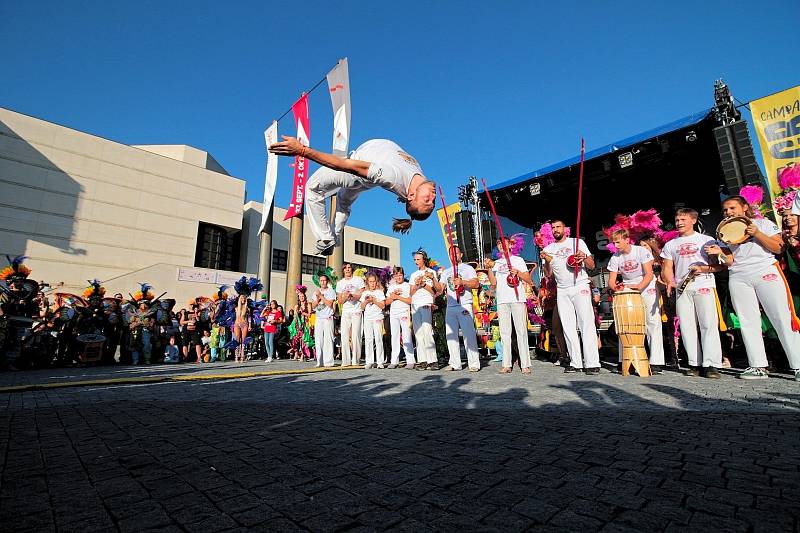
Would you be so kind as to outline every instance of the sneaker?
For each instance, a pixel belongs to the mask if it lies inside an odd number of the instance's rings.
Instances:
[[[316,365],[315,363],[315,368],[320,368],[323,366],[319,363],[317,363]]]
[[[416,370],[426,370],[428,365],[427,364],[427,363],[422,362],[424,363],[417,363],[417,365],[415,367]]]
[[[452,366],[449,365],[442,369],[444,371],[458,371],[462,370],[460,368],[456,368]]]
[[[427,366],[426,370],[431,371],[438,371],[439,369],[438,364],[433,363],[429,363]]]
[[[407,364],[406,364],[404,368],[408,370],[414,370],[416,365],[409,363]]]
[[[755,367],[748,367],[747,369],[738,375],[738,379],[753,380],[761,380],[769,378],[768,372],[764,369]]]
[[[394,364],[390,364],[385,368],[390,369],[394,369],[398,367],[398,365]]]
[[[796,370],[794,370],[794,380],[796,381],[800,381],[800,369]]]
[[[707,367],[704,371],[704,377],[710,379],[720,379],[721,375],[715,367]]]
[[[685,372],[686,377],[698,377],[700,374],[699,367],[693,366],[689,366]]]
[[[384,369],[384,365],[382,364],[378,364],[377,367],[379,369]]]
[[[267,358],[266,361],[266,363],[270,363],[273,362],[273,358]]]
[[[569,366],[565,367],[564,373],[576,373],[580,370],[572,366]]]
[[[651,373],[653,375],[659,375],[663,373],[663,366],[659,365],[650,365]]]
[[[317,241],[317,252],[319,255],[328,256],[332,255],[336,245],[335,241],[329,240],[323,241]]]
[[[586,368],[585,370],[585,374],[588,375],[599,375],[600,373],[600,368],[598,367],[592,367],[590,368]]]
[[[480,370],[480,368],[474,367],[470,367],[469,370],[469,372],[479,372]],[[800,371],[798,371],[798,375],[800,375]],[[798,379],[800,379],[799,377]]]

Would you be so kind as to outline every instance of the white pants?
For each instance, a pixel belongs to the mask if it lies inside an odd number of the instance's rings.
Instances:
[[[759,302],[773,326],[785,351],[791,368],[796,369],[800,368],[800,333],[793,331],[791,325],[791,312],[788,301],[786,286],[777,265],[772,265],[757,274],[745,275],[731,274],[729,282],[729,288],[734,309],[739,319],[742,335],[750,367],[766,368],[768,364],[761,328],[761,316]]]
[[[352,205],[360,193],[367,189],[359,176],[345,172],[332,170],[326,167],[321,167],[310,176],[306,186],[306,211],[310,225],[318,241],[340,239],[350,214]],[[337,197],[336,213],[333,215],[334,227],[332,230],[326,211],[326,199],[334,195]]]
[[[416,349],[418,361],[430,364],[434,364],[438,363],[433,331],[431,307],[429,306],[416,307],[412,305],[412,319],[416,344]]]
[[[655,286],[644,289],[641,294],[646,310],[646,335],[649,351],[649,361],[651,365],[663,366],[665,364],[663,334],[658,290]],[[623,346],[619,342],[619,361],[622,362],[622,352]]]
[[[503,303],[497,305],[497,310],[501,340],[503,348],[503,368],[512,368],[512,319],[513,321],[513,326],[516,331],[517,344],[520,360],[520,367],[524,369],[530,367],[530,358],[528,340],[527,317],[527,309],[525,303]]]
[[[467,354],[468,368],[480,369],[479,355],[477,343],[477,336],[474,323],[474,318],[471,310],[460,306],[449,306],[446,311],[445,322],[446,337],[449,355],[449,366],[458,369],[462,369],[461,361],[459,335],[459,328],[464,339],[464,343]]]
[[[702,351],[702,367],[722,367],[722,355],[719,331],[719,321],[715,288],[704,288],[692,289],[691,286],[677,297],[676,304],[676,313],[680,321],[680,330],[682,341],[687,353],[690,366],[699,366],[698,354]],[[698,325],[700,330],[700,338],[698,341]]]
[[[355,365],[359,365],[362,347],[362,325],[363,313],[359,312],[347,312],[342,314],[340,328],[342,361],[341,366]]]
[[[598,341],[590,286],[586,284],[567,288],[558,288],[557,295],[557,307],[570,359],[570,365],[575,369],[586,368],[600,368]],[[578,334],[580,330],[580,341]]]
[[[377,320],[368,320],[364,319],[364,333],[366,360],[364,364],[369,365],[376,363],[382,366],[385,362],[383,340],[383,319]]]
[[[401,346],[401,334],[402,336],[402,344],[406,357],[406,364],[415,364],[414,347],[411,332],[410,322],[408,313],[396,316],[390,315],[391,341],[392,350],[391,357],[391,364],[398,365]]]
[[[318,365],[329,367],[334,365],[334,351],[333,346],[334,324],[333,318],[321,318],[317,317],[315,324],[315,352]]]

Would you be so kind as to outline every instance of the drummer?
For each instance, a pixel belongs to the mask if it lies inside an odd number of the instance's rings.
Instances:
[[[649,358],[652,374],[662,374],[664,363],[664,348],[662,331],[661,312],[659,296],[653,271],[654,257],[647,248],[631,244],[629,232],[625,229],[618,229],[612,233],[612,239],[617,251],[610,259],[607,268],[610,272],[609,281],[609,287],[615,292],[625,289],[630,289],[640,292],[646,308],[646,334],[649,350]],[[619,358],[622,362],[622,345],[620,344]]]
[[[760,304],[779,337],[796,380],[800,381],[800,324],[796,316],[789,288],[774,255],[780,253],[783,245],[780,229],[770,219],[756,218],[748,202],[741,196],[731,196],[721,204],[725,217],[746,217],[751,220],[745,231],[746,240],[739,244],[708,245],[705,250],[710,254],[719,254],[720,259],[726,263],[730,272],[729,287],[733,306],[739,320],[743,339],[747,354],[749,367],[737,377],[751,380],[768,379],[768,362],[761,330],[761,319]]]

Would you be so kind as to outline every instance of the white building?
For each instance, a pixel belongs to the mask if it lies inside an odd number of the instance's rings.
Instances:
[[[91,278],[101,279],[109,292],[127,294],[138,289],[138,281],[152,284],[157,295],[165,292],[178,300],[179,307],[192,296],[211,295],[218,284],[230,284],[244,274],[256,275],[258,265],[259,227],[262,203],[245,201],[245,181],[230,175],[209,153],[184,145],[126,145],[0,108],[0,254],[27,255],[33,278],[55,285],[63,281],[66,292],[80,292]],[[350,227],[346,230],[345,260],[358,264],[378,267],[400,263],[398,238]],[[286,254],[289,240],[288,222],[283,222],[284,209],[274,209],[271,297],[282,302],[285,291]],[[308,224],[305,225],[303,266],[304,282],[309,284],[312,273],[325,264],[326,258],[314,254],[314,239]]]

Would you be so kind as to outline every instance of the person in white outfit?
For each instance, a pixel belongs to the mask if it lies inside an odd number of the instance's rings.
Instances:
[[[361,294],[360,305],[364,313],[364,335],[366,358],[365,369],[378,368],[383,370],[385,362],[383,340],[384,309],[385,305],[385,295],[378,285],[378,278],[373,272],[367,275],[367,289]]]
[[[434,271],[428,267],[429,259],[425,250],[419,249],[413,255],[415,264],[418,270],[411,274],[409,281],[411,300],[412,320],[416,342],[416,352],[418,363],[416,368],[420,370],[438,370],[438,360],[433,333],[432,308],[434,295],[439,291],[439,285]]]
[[[511,253],[513,242],[510,238],[505,238],[506,245],[509,251],[509,262],[503,257],[495,261],[487,260],[486,264],[490,284],[496,295],[496,304],[503,354],[502,368],[499,373],[511,373],[513,364],[512,353],[512,323],[516,334],[521,370],[523,374],[531,374],[527,323],[528,323],[525,288],[520,284],[515,287],[509,285],[508,280],[509,274],[513,274],[522,282],[531,284],[532,281],[525,262],[522,258]],[[498,239],[497,246],[501,253],[504,249],[502,241]]]
[[[719,379],[720,375],[717,369],[722,365],[722,354],[719,333],[719,321],[715,279],[713,273],[720,270],[720,264],[712,265],[706,246],[715,242],[712,237],[695,232],[694,228],[698,217],[698,212],[688,207],[677,210],[675,218],[675,227],[679,234],[677,238],[667,242],[662,250],[662,277],[666,284],[668,298],[673,290],[677,290],[676,313],[680,321],[680,329],[682,341],[687,353],[689,365],[685,375],[693,377],[699,376],[701,360],[705,378]],[[698,343],[698,325],[700,330],[700,338]]]
[[[607,268],[610,273],[608,284],[615,292],[624,289],[632,289],[640,292],[646,309],[646,334],[649,350],[649,358],[652,374],[661,374],[665,363],[664,356],[664,349],[659,295],[653,270],[654,257],[648,248],[631,244],[629,232],[624,229],[613,231],[611,236],[617,251],[610,259]],[[620,344],[619,360],[622,361],[622,345]]]
[[[440,272],[440,285],[446,289],[447,305],[445,316],[445,328],[449,357],[449,365],[444,370],[457,371],[462,369],[459,335],[459,330],[463,336],[467,357],[467,362],[470,373],[480,371],[480,364],[473,310],[473,300],[472,289],[476,289],[480,286],[475,269],[470,265],[461,263],[462,253],[458,246],[452,246],[451,252],[456,274],[452,266]]]
[[[567,238],[564,221],[555,220],[550,223],[555,241],[544,248],[541,253],[545,274],[554,276],[557,284],[557,306],[570,358],[570,364],[565,368],[565,373],[584,371],[588,375],[597,375],[600,371],[600,364],[598,342],[589,276],[587,270],[595,268],[595,261],[585,242],[579,238]],[[568,263],[571,256],[577,268]]]
[[[406,361],[405,369],[413,369],[415,365],[415,358],[410,323],[411,298],[410,293],[411,288],[409,283],[405,281],[404,269],[399,266],[394,268],[392,279],[387,288],[385,304],[389,306],[389,312],[391,336],[391,360],[388,368],[392,369],[398,367],[401,345],[401,339]]]
[[[343,277],[336,284],[336,292],[341,312],[340,333],[342,361],[341,366],[359,365],[362,347],[362,322],[363,314],[359,302],[365,286],[364,281],[361,277],[353,276],[353,266],[349,263],[344,263],[342,270]]]
[[[794,315],[791,297],[785,279],[774,255],[781,252],[783,245],[781,231],[776,224],[766,218],[755,218],[749,203],[742,196],[731,196],[722,203],[723,212],[726,217],[749,217],[752,223],[745,229],[747,240],[739,244],[707,245],[708,254],[718,254],[729,270],[729,289],[733,306],[740,323],[742,336],[748,358],[749,367],[737,377],[744,379],[768,379],[768,365],[762,333],[760,304],[777,334],[786,354],[790,367],[794,371],[795,379],[800,380],[800,333],[794,329],[800,325]]]
[[[315,349],[317,362],[316,367],[324,366],[329,367],[334,366],[334,352],[333,347],[334,325],[334,310],[333,306],[336,299],[336,294],[334,290],[328,286],[329,279],[324,273],[318,276],[320,287],[315,291],[312,303],[315,310],[316,318],[314,330]]]
[[[362,192],[378,186],[396,194],[399,200],[406,205],[406,211],[410,218],[393,220],[393,231],[407,233],[411,228],[412,220],[426,220],[433,211],[436,197],[435,184],[426,178],[418,162],[393,141],[382,139],[369,140],[354,150],[348,158],[320,152],[304,145],[296,138],[283,136],[284,140],[268,147],[270,152],[279,155],[305,157],[323,166],[311,175],[306,185],[306,204],[308,219],[317,239],[317,252],[323,255],[331,255],[334,247],[341,242],[342,233],[350,214],[353,203]],[[333,217],[334,223],[333,229],[326,214],[326,197],[337,196],[336,212]]]

